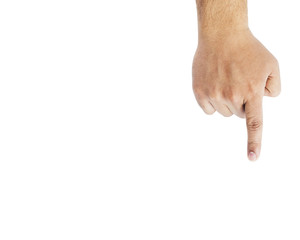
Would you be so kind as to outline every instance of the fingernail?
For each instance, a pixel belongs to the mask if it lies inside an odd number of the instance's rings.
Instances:
[[[249,151],[249,156],[248,154],[249,160],[254,161],[256,160],[256,154],[255,153],[251,151],[250,153]]]

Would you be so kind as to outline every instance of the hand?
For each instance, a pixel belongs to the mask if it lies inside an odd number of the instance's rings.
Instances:
[[[200,37],[198,47],[194,58],[193,67],[193,89],[197,101],[206,114],[212,114],[217,111],[224,116],[228,117],[234,114],[242,118],[246,117],[247,128],[248,132],[248,156],[250,160],[256,160],[260,154],[263,122],[262,103],[262,99],[264,95],[274,97],[280,94],[280,76],[278,63],[274,56],[253,36],[249,29],[228,34],[205,35]]]

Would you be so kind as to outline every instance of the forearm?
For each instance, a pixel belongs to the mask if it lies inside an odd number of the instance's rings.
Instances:
[[[198,23],[199,37],[206,35],[222,34],[227,33],[243,30],[248,28],[247,0],[196,0],[197,6],[198,19]]]

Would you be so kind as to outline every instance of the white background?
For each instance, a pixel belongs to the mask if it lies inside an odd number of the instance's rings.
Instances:
[[[210,116],[205,115],[195,101],[191,86],[191,64],[197,41],[197,27],[195,1],[157,0],[72,1],[62,0],[40,1],[1,0],[0,5],[0,239],[42,239],[161,240],[279,239],[300,240],[300,201],[299,106],[300,6],[298,1],[249,0],[249,21],[252,31],[280,61],[282,80],[282,94],[276,99],[264,98],[264,125],[263,146],[260,160],[254,163],[247,160],[245,121],[236,117],[225,118],[217,114]]]

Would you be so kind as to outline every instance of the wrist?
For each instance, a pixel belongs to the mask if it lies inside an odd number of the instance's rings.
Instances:
[[[235,39],[237,40],[242,37],[252,35],[251,31],[247,25],[243,26],[233,28],[231,27],[227,28],[225,27],[221,29],[215,28],[213,28],[199,29],[198,34],[198,43],[208,41],[222,41],[225,39]]]

